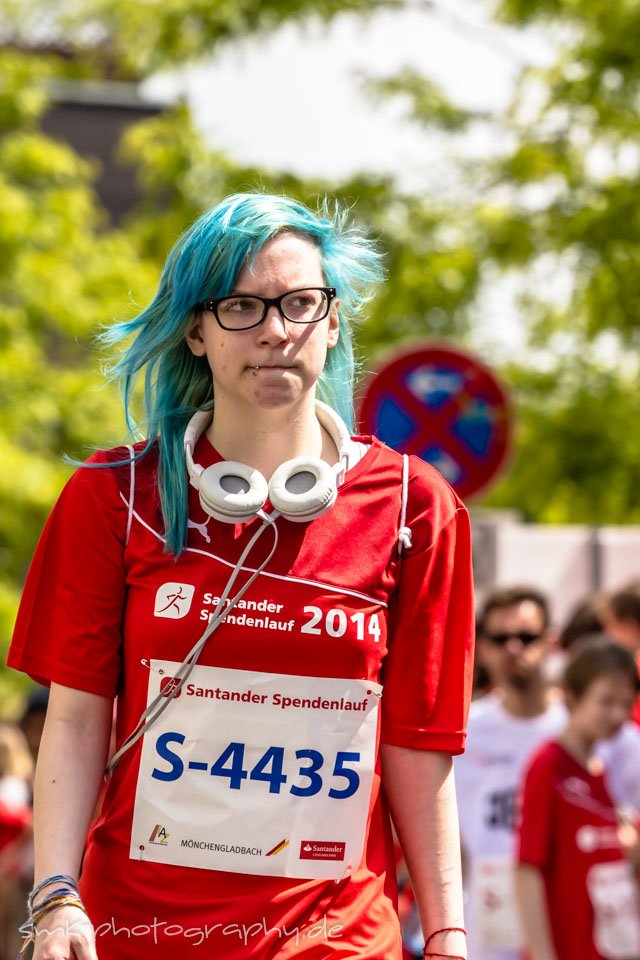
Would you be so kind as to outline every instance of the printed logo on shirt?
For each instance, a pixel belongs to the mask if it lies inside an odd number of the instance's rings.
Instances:
[[[186,616],[190,610],[195,591],[195,585],[181,583],[169,582],[158,587],[155,599],[154,616],[159,618],[180,619]]]
[[[589,784],[585,781],[578,777],[569,777],[563,781],[562,785],[565,793],[583,797],[591,795],[591,789]]]
[[[165,827],[159,824],[156,824],[149,838],[149,842],[159,845],[168,845],[169,834],[166,831]]]
[[[599,827],[586,825],[579,828],[576,833],[576,845],[582,852],[589,853],[593,852],[599,849],[606,849],[608,848],[619,849],[620,844],[616,827],[614,826],[607,826]]]
[[[342,842],[301,841],[300,848],[299,858],[303,860],[344,860],[345,854],[346,844]]]

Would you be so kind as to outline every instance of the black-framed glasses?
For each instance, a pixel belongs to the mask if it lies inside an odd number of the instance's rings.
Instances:
[[[511,638],[516,639],[520,641],[523,646],[527,646],[541,639],[544,633],[540,633],[524,631],[515,631],[500,633],[488,634],[484,634],[486,640],[497,646],[505,647]]]
[[[276,298],[268,298],[242,294],[207,300],[201,305],[200,309],[211,311],[222,329],[235,331],[246,330],[259,325],[265,318],[270,306],[276,306],[281,315],[290,322],[301,324],[310,324],[320,321],[328,315],[331,303],[336,296],[336,289],[331,287],[309,287],[290,291]]]

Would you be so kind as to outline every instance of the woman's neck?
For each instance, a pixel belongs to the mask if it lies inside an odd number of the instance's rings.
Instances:
[[[296,408],[283,408],[272,410],[251,410],[251,418],[244,418],[237,409],[226,411],[224,402],[215,405],[213,421],[207,431],[207,437],[220,455],[226,460],[238,461],[255,467],[268,479],[282,462],[301,456],[321,458],[332,465],[338,461],[338,452],[332,438],[321,425],[315,413],[315,404],[312,398]]]

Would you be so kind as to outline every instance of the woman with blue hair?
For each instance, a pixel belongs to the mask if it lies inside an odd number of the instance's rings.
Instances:
[[[169,253],[156,296],[137,318],[111,328],[102,339],[125,345],[111,372],[121,385],[129,426],[145,440],[96,454],[72,476],[49,519],[30,569],[8,663],[52,687],[36,780],[36,872],[25,933],[37,960],[129,960],[144,957],[305,958],[401,958],[390,811],[408,863],[425,933],[425,956],[465,957],[451,755],[462,750],[471,679],[472,612],[468,516],[441,476],[417,458],[403,458],[373,438],[350,436],[354,366],[350,329],[381,277],[380,252],[339,210],[314,213],[294,200],[260,194],[232,195],[198,219]],[[91,822],[108,751],[114,698],[116,702],[115,745],[99,814]],[[134,389],[140,373],[144,378],[142,418],[136,423]]]

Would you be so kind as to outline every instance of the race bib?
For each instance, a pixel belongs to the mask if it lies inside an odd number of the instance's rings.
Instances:
[[[305,677],[196,666],[183,688],[144,737],[133,818],[130,857],[169,864],[250,874],[299,878],[340,879],[361,863],[374,773],[381,685],[364,680]],[[147,702],[172,682],[178,663],[152,660]]]
[[[471,893],[475,923],[474,930],[478,946],[488,949],[519,949],[522,945],[522,933],[518,918],[518,912],[515,895],[514,866],[512,859],[504,857],[479,857],[473,865],[471,879]]]
[[[628,960],[640,957],[640,906],[637,887],[633,878],[631,866],[625,860],[593,865],[587,874],[587,885],[594,912],[594,943],[597,950],[606,960]]]

